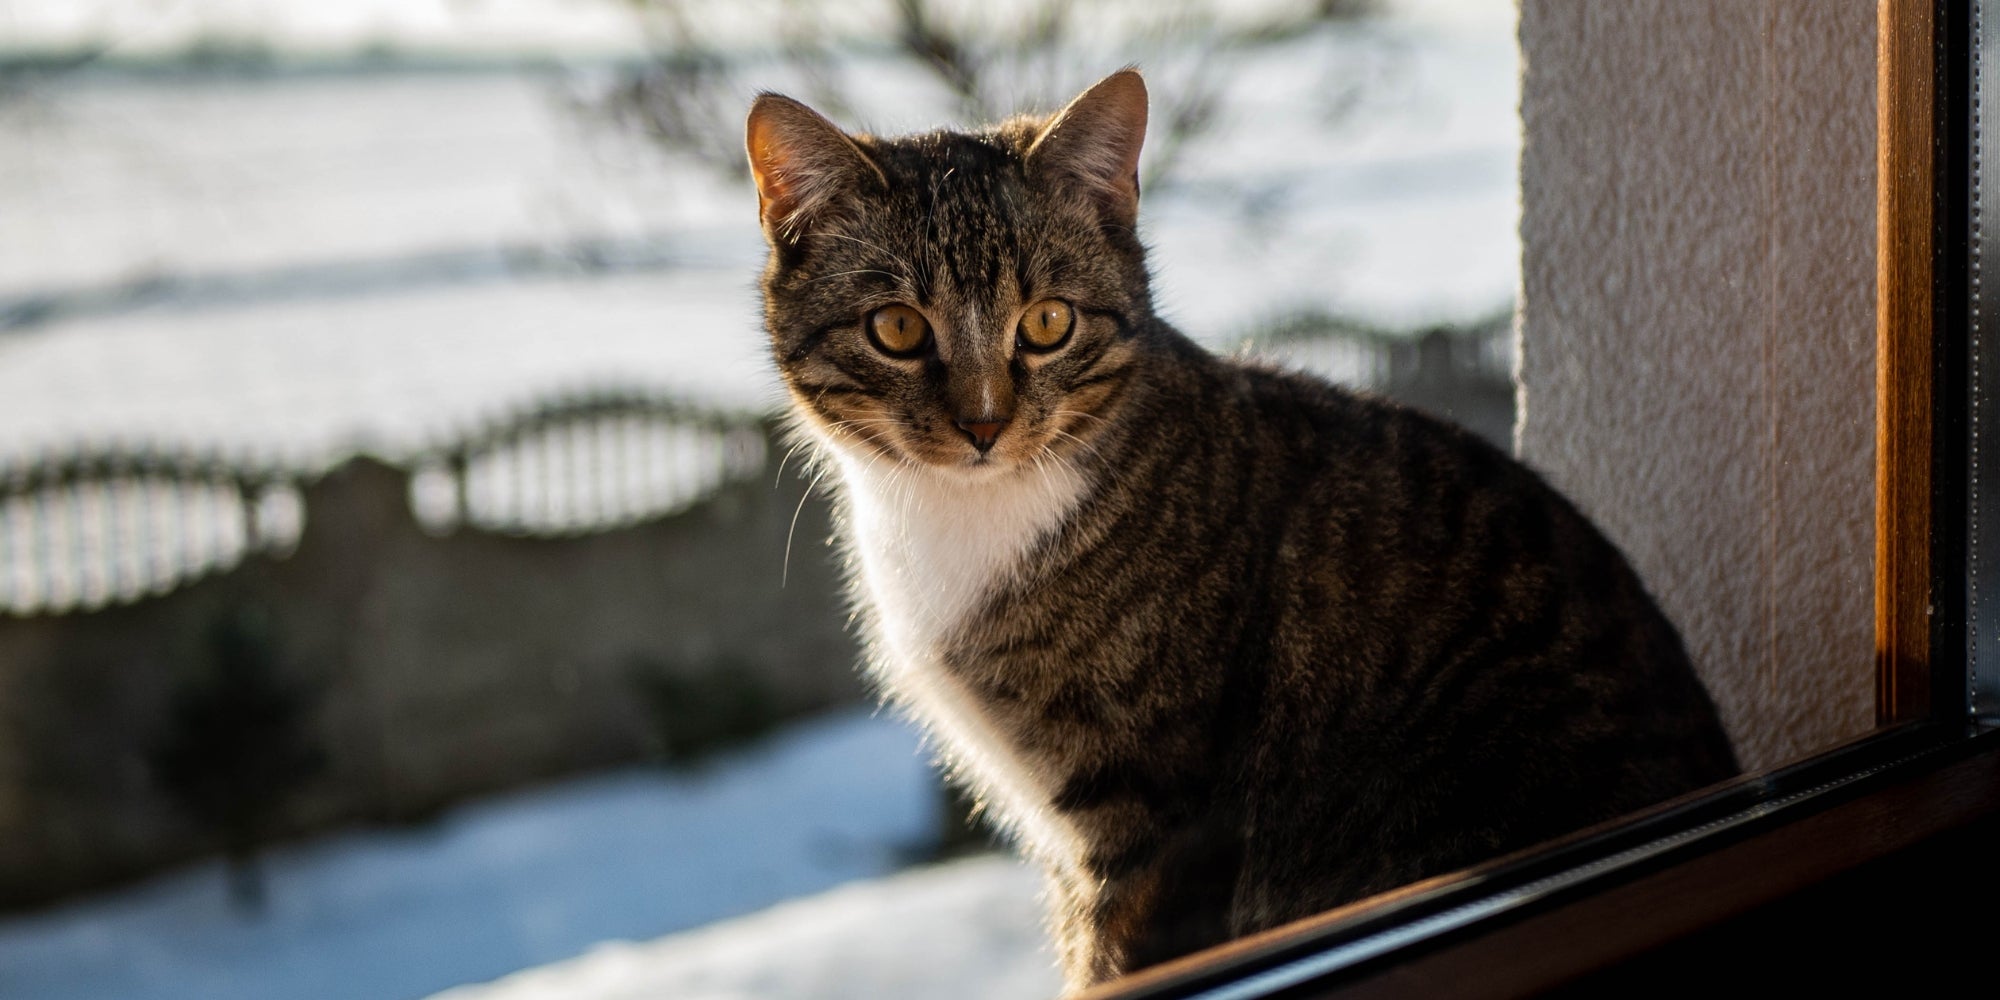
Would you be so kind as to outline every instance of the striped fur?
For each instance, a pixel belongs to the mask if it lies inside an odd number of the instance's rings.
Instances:
[[[1143,131],[1143,88],[1129,71],[1099,85],[1051,121],[1019,119],[985,131],[885,139],[847,135],[769,94],[753,108],[752,128],[779,129],[752,166],[816,194],[812,224],[766,219],[773,250],[764,280],[771,345],[800,429],[834,480],[854,596],[881,689],[930,729],[947,764],[1050,873],[1058,950],[1075,988],[1535,842],[1732,775],[1735,758],[1676,635],[1620,555],[1577,511],[1520,464],[1461,430],[1386,402],[1207,354],[1154,315],[1128,171]],[[917,356],[891,357],[867,338],[870,310],[899,302],[921,310],[934,340]],[[1061,349],[1039,354],[1015,343],[1014,322],[1030,304],[1053,296],[1074,305],[1077,326]],[[1000,417],[1006,426],[984,452],[960,423]],[[778,162],[768,150],[805,150],[803,160]]]

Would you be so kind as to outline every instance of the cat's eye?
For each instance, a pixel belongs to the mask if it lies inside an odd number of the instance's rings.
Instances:
[[[914,308],[906,305],[896,304],[874,310],[867,318],[867,327],[870,338],[880,351],[895,356],[908,356],[917,352],[929,341],[930,325],[923,315]]]
[[[1059,299],[1046,299],[1035,303],[1024,313],[1017,327],[1017,343],[1020,347],[1037,351],[1053,350],[1065,342],[1074,327],[1074,314],[1071,305]]]

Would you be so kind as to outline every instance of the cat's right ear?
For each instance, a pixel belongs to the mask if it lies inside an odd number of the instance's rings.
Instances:
[[[760,217],[768,239],[775,245],[794,243],[843,193],[872,182],[887,187],[883,173],[848,136],[828,120],[799,101],[766,91],[758,96],[751,106],[746,126],[746,150],[759,197]]]

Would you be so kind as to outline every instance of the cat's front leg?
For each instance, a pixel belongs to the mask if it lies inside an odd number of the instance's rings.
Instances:
[[[1051,868],[1048,879],[1048,898],[1051,935],[1056,945],[1058,962],[1065,984],[1064,996],[1072,996],[1093,984],[1116,975],[1108,970],[1107,958],[1095,948],[1089,918],[1088,892],[1073,873]]]
[[[1235,890],[1241,856],[1241,840],[1222,825],[1204,825],[1142,838],[1113,855],[1099,855],[1086,861],[1080,873],[1053,878],[1059,946],[1066,980],[1072,992],[1229,940],[1226,912]]]
[[[1059,873],[1051,877],[1053,912],[1059,958],[1066,986],[1065,995],[1073,995],[1095,985],[1112,980],[1147,963],[1135,958],[1136,953],[1146,951],[1144,927],[1150,922],[1156,878],[1124,878],[1088,884],[1078,875]]]

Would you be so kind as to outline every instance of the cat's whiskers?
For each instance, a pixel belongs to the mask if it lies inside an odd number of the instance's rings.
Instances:
[[[1087,440],[1075,434],[1052,425],[1048,430],[1052,440],[1066,440],[1074,443],[1076,448],[1076,456],[1065,455],[1052,448],[1044,449],[1047,453],[1063,460],[1073,473],[1080,476],[1084,475],[1075,458],[1095,458],[1102,443],[1101,439],[1097,440]],[[1086,416],[1103,421],[1103,418],[1088,414],[1079,413],[1075,415]]]
[[[920,279],[926,284],[930,283],[933,275],[943,268],[943,260],[940,248],[940,241],[935,238],[936,231],[935,224],[937,202],[943,185],[958,169],[954,165],[933,181],[930,190],[931,199],[926,213],[925,228],[926,238],[924,242],[925,254],[923,262],[925,267]]]
[[[903,427],[903,422],[891,417],[856,417],[824,420],[820,423],[832,436],[845,438],[856,443],[861,447],[871,452],[883,452],[901,457],[895,448],[889,446],[894,442],[885,442],[881,436],[867,433],[870,428],[885,426],[893,429]]]
[[[784,549],[784,556],[781,568],[781,589],[788,585],[789,564],[792,547],[799,518],[807,501],[812,495],[827,472],[827,467],[822,467],[815,475],[802,495],[790,523]]]
[[[862,274],[874,274],[881,275],[892,280],[900,280],[902,276],[891,272],[875,268],[859,268],[818,276],[810,280],[807,284],[812,284],[836,278]]]
[[[1060,464],[1066,473],[1083,479],[1083,474],[1081,470],[1071,458],[1050,448],[1044,448],[1039,451],[1034,460],[1038,470],[1044,461],[1054,461]]]
[[[1078,470],[1063,457],[1047,449],[1041,449],[1030,461],[1030,465],[1036,475],[1043,476],[1049,476],[1048,463],[1052,461],[1059,463],[1067,474],[1080,477]]]
[[[926,233],[935,233],[935,222],[936,210],[940,192],[945,181],[956,173],[957,167],[953,166],[947,169],[944,173],[933,180],[930,187],[930,201],[926,215]],[[928,242],[934,243],[935,239]]]
[[[879,244],[843,233],[823,232],[809,232],[804,235],[808,238],[824,238],[845,240],[879,252],[912,274],[916,274],[916,269],[911,267],[909,262],[899,254]]]
[[[1036,459],[1037,468],[1041,468],[1041,463],[1044,459],[1053,461],[1059,464],[1065,473],[1079,483],[1089,482],[1089,477],[1070,456],[1066,456],[1051,449],[1043,449]]]
[[[1098,414],[1080,410],[1058,408],[1050,413],[1051,419],[1056,418],[1075,417],[1095,420],[1101,423],[1109,424],[1110,420]]]
[[[795,438],[781,458],[773,484],[775,489],[782,482],[783,476],[787,463],[803,448],[808,447],[809,439],[801,436]]]
[[[1052,439],[1065,440],[1073,442],[1082,450],[1091,451],[1097,447],[1097,443],[1083,438],[1069,431],[1055,427],[1050,427],[1047,432]]]
[[[838,427],[855,426],[899,426],[904,422],[892,417],[845,417],[830,421],[831,425]]]
[[[888,464],[883,483],[883,489],[894,497],[899,505],[908,504],[917,511],[922,512],[921,499],[913,496],[913,472],[916,466],[900,459],[884,463],[881,459],[874,459],[874,464]]]

